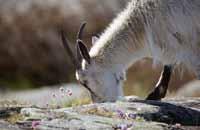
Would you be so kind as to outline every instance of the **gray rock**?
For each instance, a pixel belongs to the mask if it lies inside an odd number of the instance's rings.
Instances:
[[[12,125],[9,123],[5,121],[1,120],[0,121],[0,130],[22,130],[16,125]]]
[[[149,101],[141,100],[135,97],[127,97],[122,100],[114,103],[106,102],[108,103],[91,104],[65,108],[54,109],[50,108],[44,108],[25,106],[18,107],[13,105],[0,105],[3,106],[0,113],[2,114],[7,112],[9,114],[0,117],[5,120],[5,121],[0,123],[0,128],[4,130],[8,130],[8,126],[4,124],[9,124],[10,128],[23,129],[30,129],[33,127],[37,130],[88,130],[127,130],[191,130],[200,130],[200,111],[199,107],[197,103],[199,104],[200,98],[171,99],[166,99],[162,102],[158,101]],[[8,117],[12,117],[13,113],[18,114],[23,117],[23,119],[17,120],[14,124],[12,123],[5,122],[6,121]]]

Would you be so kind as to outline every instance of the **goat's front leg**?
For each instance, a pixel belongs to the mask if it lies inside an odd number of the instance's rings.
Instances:
[[[146,100],[160,100],[165,97],[165,96],[167,92],[168,86],[170,79],[172,71],[172,66],[170,65],[164,65],[164,68],[162,72],[158,82],[157,82],[156,86],[152,92],[147,96]]]

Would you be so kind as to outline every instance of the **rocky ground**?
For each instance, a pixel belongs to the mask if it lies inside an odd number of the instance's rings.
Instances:
[[[16,130],[25,129],[48,130],[64,130],[68,129],[83,130],[94,130],[98,129],[111,130],[132,130],[196,130],[200,130],[200,98],[192,98],[166,99],[162,102],[156,101],[146,101],[133,97],[127,97],[114,103],[91,104],[72,107],[62,108],[44,108],[33,106],[21,105],[14,102],[1,102],[0,113],[0,130]]]

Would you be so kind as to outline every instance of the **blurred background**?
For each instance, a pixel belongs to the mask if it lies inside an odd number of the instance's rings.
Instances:
[[[53,88],[58,87],[59,84],[70,83],[76,83],[75,77],[74,73],[75,69],[65,51],[61,43],[59,34],[58,32],[60,28],[64,29],[68,38],[71,42],[72,48],[74,47],[77,32],[81,23],[86,20],[87,24],[84,34],[84,40],[90,48],[91,46],[91,37],[96,34],[100,34],[112,20],[125,6],[129,0],[0,0],[0,90],[2,94],[12,91],[21,91],[38,88],[45,86],[48,88]],[[162,67],[159,63],[153,67],[151,59],[145,59],[138,62],[128,70],[127,80],[124,86],[125,95],[135,95],[143,97],[154,87],[159,77]],[[173,95],[179,90],[182,85],[195,78],[194,73],[187,71],[180,71],[180,69],[175,69],[169,86],[169,95]]]

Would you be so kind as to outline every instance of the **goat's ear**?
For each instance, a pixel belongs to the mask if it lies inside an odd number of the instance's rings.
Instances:
[[[98,36],[92,36],[92,45],[94,45],[99,38]]]
[[[78,48],[77,48],[81,55],[83,59],[87,61],[87,63],[91,64],[90,63],[90,59],[91,60],[88,50],[85,44],[80,40],[78,40],[77,42],[78,46],[77,44]]]

